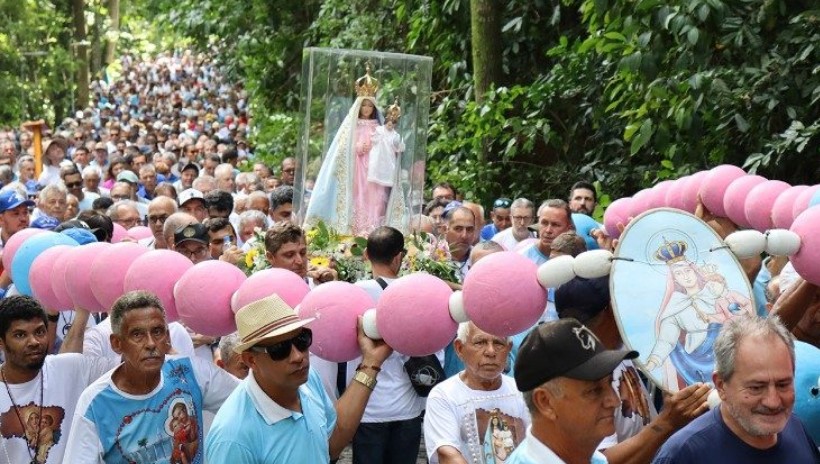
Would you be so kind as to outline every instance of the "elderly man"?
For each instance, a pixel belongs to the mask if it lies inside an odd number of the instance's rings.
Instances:
[[[119,174],[128,173],[122,177],[124,178],[128,176],[129,180],[117,181],[112,187],[110,191],[110,198],[116,202],[126,200],[131,201],[138,210],[139,217],[142,221],[147,215],[147,203],[140,202],[137,193],[137,183],[136,176],[129,171],[122,171],[124,172]]]
[[[164,196],[160,196],[155,198],[149,203],[148,208],[147,224],[152,233],[152,237],[140,240],[139,242],[151,249],[168,249],[169,245],[165,240],[163,233],[163,227],[167,219],[173,214],[177,212],[177,203],[172,199]]]
[[[296,163],[295,159],[291,157],[287,157],[281,161],[281,179],[283,184],[287,186],[293,186],[294,184],[296,167]]]
[[[240,344],[240,338],[238,333],[235,332],[220,339],[216,352],[218,356],[215,361],[218,366],[241,380],[245,379],[249,375],[250,371],[249,367],[243,362],[241,354],[235,351],[235,347]]]
[[[194,163],[188,163],[181,170],[179,179],[172,184],[178,193],[193,187],[193,182],[199,175],[200,170],[198,165]]]
[[[761,318],[754,316],[743,316],[729,319],[725,322],[715,343],[715,371],[712,377],[722,403],[675,434],[664,444],[652,463],[659,464],[674,464],[695,463],[699,464],[768,462],[775,463],[820,463],[820,453],[805,427],[792,413],[795,397],[794,380],[795,358],[793,337],[777,317]]]
[[[507,250],[514,251],[520,242],[536,236],[535,232],[530,229],[535,214],[535,209],[533,203],[529,200],[525,198],[518,198],[512,202],[509,210],[512,226],[501,231],[493,236],[491,240],[500,244]]]
[[[120,200],[113,204],[108,210],[106,214],[111,218],[112,222],[120,225],[127,230],[141,224],[140,215],[135,202],[128,200]]]
[[[239,243],[243,244],[243,248],[248,251],[255,241],[255,237],[254,235],[255,229],[265,230],[267,223],[267,217],[259,211],[253,210],[245,211],[238,216],[238,225]]]
[[[252,191],[248,196],[247,200],[248,206],[248,210],[256,210],[261,212],[267,216],[270,211],[270,200],[268,196],[269,195],[262,191]]]
[[[201,175],[195,179],[192,184],[192,188],[200,191],[204,195],[217,189],[217,183],[215,178],[209,175]]]
[[[558,199],[551,199],[542,203],[538,210],[538,222],[536,226],[539,232],[539,240],[519,252],[539,266],[548,260],[551,252],[551,246],[552,240],[560,234],[574,229],[574,225],[569,207],[565,201]]]
[[[617,396],[611,385],[613,371],[623,360],[637,358],[638,352],[623,350],[608,350],[590,330],[575,319],[568,318],[541,324],[528,334],[519,351],[515,366],[515,379],[532,416],[532,426],[527,431],[525,440],[506,462],[516,464],[565,463],[607,463],[606,458],[596,450],[601,440],[615,432],[614,413],[619,404]]]
[[[364,357],[353,382],[335,404],[324,392],[319,376],[311,368],[308,353],[313,333],[306,327],[313,319],[301,319],[276,295],[252,303],[240,309],[235,315],[241,343],[235,349],[251,372],[225,403],[214,420],[206,445],[207,461],[215,463],[241,462],[288,463],[323,463],[336,458],[353,437],[371,393],[376,385],[381,365],[392,351],[385,343],[370,341],[359,328],[358,342]]]
[[[64,184],[60,183],[48,185],[40,191],[37,203],[37,208],[32,216],[32,220],[44,215],[52,218],[56,218],[61,223],[65,215],[67,204],[67,196],[68,192]]]
[[[115,302],[110,315],[112,331],[111,346],[122,358],[122,364],[101,377],[84,391],[79,400],[74,414],[64,462],[77,463],[120,462],[147,462],[148,452],[170,457],[172,462],[202,462],[204,440],[202,414],[203,410],[215,412],[238,384],[238,380],[215,365],[192,357],[166,357],[171,346],[164,308],[156,297],[146,292],[137,291],[125,294]]]
[[[476,234],[475,215],[472,210],[462,206],[456,202],[448,204],[442,217],[446,223],[446,232],[445,236],[450,248],[451,258],[458,268],[458,275],[461,283],[466,276],[470,266],[469,255]]]
[[[152,164],[144,164],[139,170],[139,174],[140,188],[138,192],[139,195],[149,201],[155,197],[155,191],[158,181],[156,169]]]
[[[578,181],[570,188],[569,203],[569,207],[572,212],[585,214],[591,216],[595,210],[597,202],[597,198],[595,186],[588,182],[582,181]]]
[[[614,418],[616,432],[603,440],[597,447],[604,454],[610,464],[638,462],[648,462],[666,440],[676,431],[709,409],[706,400],[710,390],[709,385],[698,383],[687,387],[665,398],[663,410],[658,415],[632,361],[626,359],[614,370],[612,386],[618,396],[620,407],[616,408]],[[609,290],[609,276],[595,279],[575,278],[555,290],[555,304],[559,318],[574,318],[590,329],[607,349],[621,349],[624,345],[615,320]]]
[[[515,380],[503,374],[511,344],[509,338],[495,336],[478,329],[471,321],[460,324],[454,348],[465,367],[463,371],[434,387],[428,397],[424,423],[424,432],[426,451],[431,464],[444,463],[484,463],[484,451],[492,448],[498,459],[505,460],[512,449],[519,445],[530,422],[525,403],[517,390]]]
[[[88,166],[82,170],[83,186],[83,191],[87,194],[93,194],[106,197],[110,196],[110,191],[107,189],[100,186],[101,176],[98,170],[92,166]]]
[[[233,166],[227,163],[223,163],[216,167],[214,176],[216,180],[217,188],[218,189],[234,193],[235,191],[235,180],[234,182],[235,175]]]

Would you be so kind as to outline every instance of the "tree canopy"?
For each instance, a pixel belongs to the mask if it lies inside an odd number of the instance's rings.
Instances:
[[[753,172],[797,184],[818,182],[820,141],[820,9],[808,0],[682,0],[666,2],[654,0],[372,0],[362,1],[320,0],[129,0],[120,25],[120,48],[137,46],[136,36],[157,47],[179,43],[210,52],[249,92],[258,151],[273,163],[296,150],[302,48],[312,46],[366,49],[426,55],[434,57],[433,93],[428,143],[428,181],[450,181],[470,196],[486,203],[493,197],[526,195],[535,200],[564,196],[569,185],[581,178],[598,182],[602,192],[617,198],[654,183],[722,163],[738,164]],[[0,2],[0,94],[7,103],[0,111],[1,121],[17,122],[24,114],[18,93],[27,93],[27,104],[44,112],[46,104],[67,107],[64,73],[73,73],[69,41],[59,39],[71,28],[69,8],[57,2]],[[494,71],[490,90],[476,98],[470,13],[471,2],[498,14],[499,36],[480,42],[500,47],[500,75]],[[22,54],[34,44],[48,44],[49,56],[35,60]],[[87,16],[105,18],[104,6],[90,2]],[[102,20],[89,35],[104,36],[109,23]],[[19,72],[39,72],[37,80],[31,75],[19,76]]]

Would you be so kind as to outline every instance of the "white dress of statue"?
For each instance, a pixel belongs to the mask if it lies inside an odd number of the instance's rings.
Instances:
[[[386,116],[382,116],[374,98],[378,89],[378,81],[370,76],[370,68],[368,64],[366,74],[355,82],[357,97],[339,128],[322,163],[305,216],[304,228],[313,228],[321,221],[341,234],[365,236],[381,225],[391,226],[407,234],[409,227],[409,211],[406,206],[405,195],[398,178],[400,167],[399,157],[405,148],[401,137],[395,129],[401,110],[397,103],[389,107]]]

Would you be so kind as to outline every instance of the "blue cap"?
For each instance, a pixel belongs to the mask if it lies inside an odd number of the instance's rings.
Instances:
[[[97,242],[95,235],[88,229],[78,228],[75,227],[66,229],[60,232],[61,233],[73,239],[81,245]]]
[[[36,204],[22,195],[15,189],[10,188],[9,190],[0,191],[0,213],[13,209],[24,204],[29,207],[32,207]]]
[[[34,220],[31,224],[31,227],[36,228],[50,230],[54,229],[60,225],[60,221],[50,216],[44,215]]]

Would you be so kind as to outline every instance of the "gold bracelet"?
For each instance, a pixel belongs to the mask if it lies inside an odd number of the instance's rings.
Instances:
[[[377,380],[369,375],[362,371],[356,371],[355,376],[354,374],[353,380],[360,383],[372,391],[375,387],[377,383]]]

